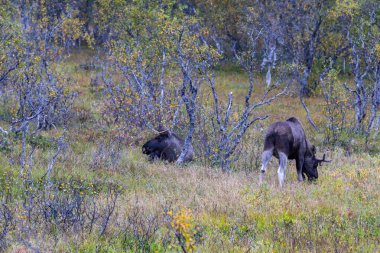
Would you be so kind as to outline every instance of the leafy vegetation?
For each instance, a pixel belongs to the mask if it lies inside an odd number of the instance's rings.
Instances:
[[[380,73],[380,9],[376,1],[253,1],[97,0],[89,1],[0,1],[0,251],[9,252],[374,252],[380,251],[380,141],[379,137]],[[270,161],[266,183],[260,185],[258,178],[264,135],[268,125],[293,116],[300,119],[311,142],[317,146],[318,154],[325,153],[333,162],[319,169],[319,179],[315,182],[297,182],[294,162],[290,161],[285,186],[279,189],[276,178],[277,160]],[[180,157],[175,165],[159,161],[150,162],[141,152],[142,143],[155,135],[153,129],[162,123],[185,139],[182,155],[186,154],[189,142],[194,146],[195,161],[183,166]]]

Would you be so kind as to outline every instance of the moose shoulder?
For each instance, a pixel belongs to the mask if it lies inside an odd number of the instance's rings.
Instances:
[[[264,150],[262,156],[261,181],[266,170],[269,162],[273,154],[279,161],[278,178],[280,186],[282,187],[285,179],[286,169],[288,159],[296,159],[297,176],[299,181],[303,181],[306,175],[310,181],[318,178],[318,172],[317,167],[323,162],[331,162],[326,160],[324,154],[323,159],[317,159],[315,156],[316,151],[315,146],[311,145],[306,136],[301,123],[297,118],[292,117],[283,122],[275,122],[269,126],[264,142]]]
[[[165,160],[171,162],[176,161],[181,153],[184,144],[184,140],[168,129],[163,126],[158,126],[160,127],[156,130],[160,133],[156,137],[150,140],[143,145],[142,150],[143,154],[148,155],[150,160],[159,159]],[[193,154],[194,156],[192,145],[185,157],[184,162],[189,162],[193,160]]]

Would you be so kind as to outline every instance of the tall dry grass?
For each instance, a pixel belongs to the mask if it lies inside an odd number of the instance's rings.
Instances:
[[[141,153],[140,146],[145,139],[137,140],[130,145],[121,142],[116,145],[111,143],[113,131],[99,125],[101,106],[100,94],[91,90],[90,82],[94,73],[77,67],[92,60],[85,55],[77,54],[67,62],[67,70],[77,82],[74,88],[80,95],[74,106],[75,115],[67,138],[70,144],[58,159],[53,173],[57,188],[51,194],[56,194],[55,205],[69,200],[89,208],[96,207],[98,217],[90,230],[91,219],[87,216],[53,215],[46,218],[42,208],[36,209],[34,219],[25,221],[26,200],[30,201],[30,195],[25,194],[22,179],[17,176],[20,142],[9,152],[0,154],[1,179],[0,196],[8,201],[0,209],[0,233],[6,228],[5,238],[0,237],[0,249],[10,252],[125,252],[180,252],[184,250],[199,252],[380,252],[380,154],[360,152],[360,147],[348,157],[345,149],[324,144],[324,131],[317,132],[309,125],[304,111],[295,95],[283,97],[256,113],[272,115],[269,119],[258,124],[249,129],[238,150],[232,173],[224,173],[216,166],[202,165],[200,161],[181,167],[161,162],[150,163]],[[260,165],[263,137],[268,124],[278,120],[283,120],[295,115],[303,122],[308,138],[318,147],[318,157],[326,152],[328,158],[334,160],[319,169],[320,176],[317,182],[297,182],[294,161],[288,164],[286,181],[283,188],[278,188],[277,177],[278,160],[272,158],[264,185],[258,184],[258,169]],[[218,71],[219,93],[226,94],[233,90],[236,112],[242,109],[247,79],[242,72]],[[52,153],[49,149],[37,149],[34,155],[33,182],[30,187],[36,193],[34,200],[43,199],[39,181],[43,176]],[[322,113],[323,101],[319,96],[305,99],[315,121],[322,129],[325,121]],[[110,205],[107,185],[116,185],[120,190],[115,207],[104,229],[107,210]],[[76,182],[78,189],[83,189],[83,199],[76,200],[73,189],[59,188],[59,183]],[[263,90],[262,79],[257,77],[253,100],[258,99]],[[206,100],[211,97],[204,86],[199,99]],[[6,206],[12,213],[11,223],[6,224]],[[64,223],[56,217],[70,217],[72,223]],[[119,155],[110,160],[116,146]],[[141,136],[150,137],[153,133],[143,132]],[[226,101],[227,97],[221,94],[220,99]],[[54,129],[45,136],[54,134]],[[73,218],[80,217],[75,223]]]

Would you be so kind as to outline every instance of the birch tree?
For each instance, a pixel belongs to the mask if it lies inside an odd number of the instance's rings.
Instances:
[[[74,17],[74,9],[69,5],[60,12],[58,16],[52,15],[49,3],[45,2],[22,1],[14,3],[10,2],[4,7],[14,11],[8,12],[9,16],[2,16],[0,25],[3,42],[0,51],[0,60],[6,64],[1,67],[0,79],[1,99],[4,106],[3,119],[9,127],[11,132],[21,136],[22,147],[20,157],[21,170],[20,175],[29,177],[32,169],[32,158],[35,147],[28,148],[28,140],[34,136],[40,131],[64,126],[68,119],[70,110],[75,94],[70,88],[72,81],[62,75],[58,67],[60,58],[64,57],[64,50],[76,40],[83,35],[81,31],[81,22]],[[54,163],[48,166],[50,171],[53,167]]]

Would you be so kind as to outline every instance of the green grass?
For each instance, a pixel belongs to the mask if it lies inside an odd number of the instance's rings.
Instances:
[[[260,110],[259,113],[272,115],[269,119],[250,129],[241,145],[241,155],[231,174],[223,173],[219,168],[203,166],[197,162],[181,167],[161,162],[150,163],[141,152],[142,139],[130,146],[122,144],[120,161],[112,167],[100,158],[98,166],[91,165],[99,145],[112,137],[111,129],[98,129],[95,124],[103,103],[91,92],[89,83],[92,72],[81,70],[76,66],[92,60],[88,53],[76,52],[65,65],[65,70],[78,82],[73,88],[80,94],[73,108],[88,116],[81,124],[72,124],[67,135],[70,144],[64,154],[59,157],[53,173],[55,182],[64,183],[75,182],[80,189],[92,189],[93,185],[100,187],[95,195],[85,191],[86,198],[94,201],[99,210],[107,206],[107,185],[111,183],[118,185],[122,190],[105,234],[99,237],[99,222],[90,233],[88,228],[83,231],[74,226],[63,229],[61,225],[38,217],[30,224],[22,217],[25,191],[19,172],[20,141],[7,153],[0,154],[1,197],[11,196],[11,201],[6,205],[21,212],[14,219],[14,225],[7,237],[7,252],[28,252],[28,246],[20,240],[20,236],[43,252],[182,252],[176,233],[193,242],[195,252],[380,252],[380,157],[378,153],[371,154],[358,152],[347,158],[345,149],[323,146],[323,132],[315,132],[307,122],[306,115],[296,96],[287,96]],[[317,183],[297,182],[295,166],[293,160],[288,164],[287,175],[284,188],[279,188],[277,182],[277,160],[271,160],[264,185],[259,185],[257,164],[261,159],[262,139],[267,125],[278,120],[284,120],[291,116],[297,116],[303,123],[310,140],[317,145],[320,157],[323,150],[332,161],[319,169],[320,175]],[[248,76],[231,68],[217,71],[218,92],[225,94],[233,90],[235,107],[242,106]],[[38,181],[43,176],[53,152],[48,148],[38,149],[34,155],[33,180],[32,189],[39,189]],[[323,126],[325,119],[320,113],[323,103],[319,96],[305,99],[317,124]],[[258,77],[253,101],[258,98],[263,90],[263,80]],[[204,86],[200,98],[209,99],[210,95]],[[42,136],[59,136],[60,131],[52,130]],[[55,193],[61,197],[72,197],[61,189]],[[176,219],[186,230],[180,230],[174,226]],[[18,230],[22,226],[29,227],[30,233]],[[46,144],[42,137],[36,140],[42,145]],[[157,231],[148,231],[155,223]],[[143,136],[148,137],[152,134],[144,131]],[[221,95],[221,100],[226,102],[226,95]],[[180,210],[192,210],[185,214]],[[0,219],[0,231],[4,225]]]
[[[332,153],[333,163],[321,169],[319,181],[315,183],[297,182],[294,164],[289,165],[285,188],[280,189],[277,185],[276,171],[277,165],[272,162],[264,185],[258,186],[258,172],[237,172],[230,174],[222,173],[218,170],[192,165],[182,168],[162,163],[148,163],[144,157],[132,155],[133,159],[114,172],[100,171],[83,173],[82,178],[88,181],[95,180],[103,182],[114,181],[124,189],[123,194],[117,205],[117,220],[124,222],[133,208],[137,208],[148,215],[155,215],[162,218],[167,207],[175,212],[183,208],[190,208],[194,217],[194,222],[202,228],[203,239],[196,247],[201,252],[229,251],[278,252],[288,251],[325,252],[335,251],[340,252],[375,252],[379,250],[380,222],[379,204],[380,194],[380,158],[364,156],[341,157],[339,151]],[[120,227],[112,225],[105,237],[97,238],[96,234],[84,235],[84,240],[77,241],[76,236],[72,234],[59,234],[58,242],[63,252],[71,251],[70,245],[75,245],[83,252],[95,252],[94,248],[102,248],[106,252],[119,252],[123,249],[122,238],[118,236]],[[162,228],[155,233],[151,243],[159,245],[163,243],[161,237],[164,233],[174,234],[163,221],[159,221]],[[65,171],[66,177],[77,173]],[[50,244],[45,244],[46,249],[52,249]],[[34,243],[39,244],[42,237]],[[12,184],[18,190],[18,184]],[[172,247],[177,247],[174,240]]]

